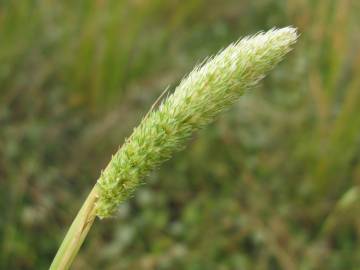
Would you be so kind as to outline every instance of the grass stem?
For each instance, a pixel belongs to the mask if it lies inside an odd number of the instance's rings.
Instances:
[[[66,270],[70,267],[90,229],[95,219],[96,215],[95,203],[98,196],[98,188],[96,184],[85,201],[83,205],[75,218],[66,235],[51,265],[49,270]]]

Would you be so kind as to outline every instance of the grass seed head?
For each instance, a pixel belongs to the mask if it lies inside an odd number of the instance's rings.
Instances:
[[[163,162],[170,158],[173,153],[184,148],[186,142],[193,132],[212,122],[218,114],[228,108],[247,90],[254,87],[269,71],[275,67],[292,48],[298,37],[296,29],[291,27],[286,27],[281,29],[273,29],[267,32],[262,32],[250,37],[246,37],[232,44],[194,69],[191,73],[182,80],[172,95],[162,102],[157,110],[149,113],[113,157],[108,165],[101,175],[98,181],[99,197],[96,204],[97,214],[100,218],[112,216],[120,204],[130,196],[146,175]]]

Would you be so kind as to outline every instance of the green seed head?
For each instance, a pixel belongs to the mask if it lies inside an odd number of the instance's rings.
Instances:
[[[248,89],[253,87],[290,51],[298,36],[295,28],[288,27],[280,29],[275,29],[239,40],[198,66],[186,77],[182,81],[172,94],[159,106],[158,110],[150,112],[134,130],[132,135],[126,140],[124,144],[112,158],[106,169],[102,172],[97,184],[99,188],[99,197],[97,201],[97,215],[101,218],[112,216],[121,202],[127,199],[142,181],[146,175],[163,162],[171,157],[174,152],[182,149],[193,132],[212,122],[217,115],[237,101],[240,96]]]

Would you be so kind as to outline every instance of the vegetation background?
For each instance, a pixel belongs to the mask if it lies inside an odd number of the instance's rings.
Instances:
[[[330,269],[360,269],[360,1],[348,0],[171,0],[137,1],[101,0],[59,1],[48,0],[20,1],[0,0],[0,269],[47,269],[70,223],[110,157],[138,123],[162,91],[169,85],[173,88],[193,66],[241,36],[272,28],[293,25],[299,28],[302,36],[294,51],[262,84],[260,88],[247,95],[229,112],[193,139],[188,148],[152,174],[131,200],[120,206],[118,218],[96,222],[72,269]]]

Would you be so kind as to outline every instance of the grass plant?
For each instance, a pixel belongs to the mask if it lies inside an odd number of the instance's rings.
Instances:
[[[157,108],[149,112],[120,149],[113,156],[110,162],[101,175],[72,224],[60,247],[50,268],[54,270],[69,268],[84,240],[96,216],[104,218],[113,216],[120,204],[130,196],[142,182],[146,175],[171,157],[173,153],[184,148],[186,142],[194,132],[200,129],[213,121],[217,115],[231,106],[248,90],[256,86],[284,57],[292,48],[298,37],[296,29],[291,27],[286,27],[279,29],[273,29],[267,32],[262,32],[250,37],[246,37],[230,45],[216,55],[206,60],[195,68],[189,75],[184,78],[174,92],[165,99]]]

